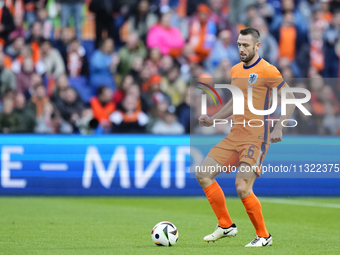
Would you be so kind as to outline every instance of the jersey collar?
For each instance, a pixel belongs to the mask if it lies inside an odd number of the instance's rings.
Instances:
[[[249,66],[247,66],[243,65],[244,70],[245,69],[249,69],[253,67],[257,64],[259,63],[262,58],[260,56],[256,62]]]

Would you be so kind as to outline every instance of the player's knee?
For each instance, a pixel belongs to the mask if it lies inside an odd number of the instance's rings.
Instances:
[[[237,191],[238,196],[242,199],[245,198],[251,194],[251,189],[248,184],[245,180],[241,178],[237,178],[235,182],[235,186]]]
[[[214,179],[207,177],[205,173],[200,172],[196,172],[196,178],[202,188],[204,188],[210,185],[211,183]]]

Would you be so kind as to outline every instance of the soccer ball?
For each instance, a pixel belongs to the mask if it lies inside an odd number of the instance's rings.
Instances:
[[[155,225],[155,226],[152,231],[151,236],[154,243],[159,246],[171,246],[175,245],[178,239],[178,231],[175,225],[170,222],[164,221]]]

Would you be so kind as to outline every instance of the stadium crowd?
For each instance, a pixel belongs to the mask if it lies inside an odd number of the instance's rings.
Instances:
[[[134,0],[0,0],[0,94],[1,98],[0,133],[78,133],[83,134],[128,133],[179,134],[190,133],[190,120],[197,117],[199,109],[190,98],[189,85],[192,78],[213,78],[230,84],[230,68],[240,61],[236,42],[239,30],[248,26],[258,29],[262,37],[260,56],[272,64],[276,65],[289,85],[307,88],[312,92],[312,99],[305,105],[314,116],[304,116],[298,109],[293,117],[300,123],[296,128],[285,131],[294,134],[340,135],[339,99],[340,95],[339,71],[340,37],[340,0]],[[223,128],[212,131],[224,133],[229,132]]]

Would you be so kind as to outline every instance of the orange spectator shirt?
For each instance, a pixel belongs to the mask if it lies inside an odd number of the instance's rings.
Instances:
[[[108,120],[110,115],[115,109],[115,104],[112,102],[107,103],[105,106],[102,105],[97,97],[93,97],[90,101],[91,107],[93,111],[94,118],[98,120],[99,122],[103,120]]]
[[[272,89],[276,87],[277,91],[286,86],[286,84],[277,68],[260,58],[251,66],[244,66],[243,62],[240,63],[234,66],[231,71],[231,84],[241,89],[244,96],[244,115],[234,115],[233,125],[230,133],[229,136],[234,137],[242,143],[247,142],[257,142],[261,140],[265,143],[270,144],[269,137],[270,128],[272,125],[272,121],[267,121],[269,116],[270,115],[255,115],[249,110],[248,103],[248,87],[252,87],[252,99],[253,107],[257,110],[267,110],[271,108],[272,94]],[[265,125],[260,126],[262,125],[261,119]],[[250,125],[247,123],[251,120]],[[239,124],[234,125],[236,123],[243,123]],[[259,126],[257,127],[250,127],[252,126]],[[243,124],[245,120],[245,125]]]
[[[296,45],[295,46],[296,42],[297,32],[295,27],[293,26],[289,27],[281,27],[280,30],[280,36],[279,45],[280,57],[286,57],[290,59],[292,61],[295,59]]]

